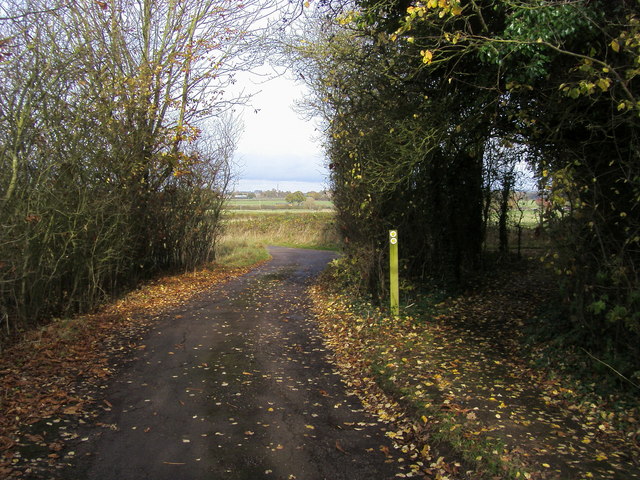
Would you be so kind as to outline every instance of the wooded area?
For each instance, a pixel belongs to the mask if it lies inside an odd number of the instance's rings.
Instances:
[[[386,295],[386,230],[396,227],[402,234],[402,272],[408,278],[454,288],[463,287],[489,263],[490,232],[502,258],[510,251],[507,220],[523,166],[534,172],[541,213],[541,233],[553,243],[540,259],[556,274],[563,308],[554,327],[594,354],[602,355],[636,385],[640,378],[640,294],[638,289],[640,172],[638,153],[640,34],[638,3],[631,0],[493,0],[359,1],[325,0],[308,8],[313,17],[287,39],[296,70],[314,92],[306,100],[309,111],[323,118],[334,201],[347,260],[364,288],[380,298]],[[3,1],[0,22],[0,332],[8,336],[40,318],[88,310],[108,297],[163,269],[188,268],[212,258],[220,228],[219,217],[231,176],[230,161],[240,125],[230,112],[236,100],[227,95],[236,73],[265,58],[271,26],[281,31],[303,6],[295,3],[285,23],[272,14],[279,5],[264,2],[116,0],[72,3],[38,0]]]
[[[165,478],[201,478],[208,475],[291,478],[332,477],[348,464],[356,477],[373,478],[361,465],[398,468],[397,478],[639,478],[640,293],[637,262],[640,258],[640,5],[639,0],[321,0],[285,2],[278,0],[4,0],[0,2],[0,350],[0,477],[75,477],[84,472],[137,476],[141,470]],[[309,211],[322,197],[279,191],[237,195],[247,209],[221,215],[233,182],[232,157],[241,126],[232,107],[244,101],[242,91],[233,96],[236,73],[258,66],[273,52],[312,88],[303,108],[322,119],[335,212]],[[388,230],[398,229],[403,303],[400,313],[388,309]],[[272,195],[283,208],[260,210]],[[264,245],[297,246],[316,251],[272,247],[273,262]],[[523,233],[525,211],[534,205],[537,219],[528,210],[530,230]],[[314,286],[309,282],[328,261],[329,266]],[[349,439],[372,440],[370,448]]]
[[[0,330],[7,336],[41,318],[84,311],[161,270],[190,267],[211,259],[219,231],[219,216],[231,177],[230,162],[241,127],[230,107],[243,100],[226,93],[236,74],[260,59],[248,46],[257,47],[270,22],[263,21],[260,30],[255,25],[273,10],[271,4],[209,0],[161,1],[114,0],[77,2],[19,0],[2,2],[0,26]]]
[[[348,260],[366,289],[380,298],[385,296],[386,230],[396,228],[402,233],[403,272],[412,278],[450,287],[464,287],[487,263],[487,229],[490,205],[499,205],[500,251],[507,252],[503,218],[523,164],[534,172],[543,212],[542,227],[552,244],[541,260],[556,273],[563,310],[553,325],[554,333],[570,336],[571,341],[610,361],[637,385],[640,374],[640,296],[637,265],[640,258],[640,163],[638,153],[640,110],[640,19],[636,0],[491,0],[357,1],[353,3],[327,0],[318,9],[314,31],[291,41],[298,62],[296,67],[314,93],[306,107],[324,118],[335,206]]]

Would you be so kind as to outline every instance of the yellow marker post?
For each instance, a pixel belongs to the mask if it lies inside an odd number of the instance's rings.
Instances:
[[[392,316],[399,316],[399,287],[398,256],[398,234],[397,230],[389,230],[390,254],[390,305]]]

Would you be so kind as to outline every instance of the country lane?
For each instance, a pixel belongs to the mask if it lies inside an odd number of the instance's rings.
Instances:
[[[153,479],[290,480],[389,479],[407,470],[393,456],[391,441],[385,435],[385,425],[364,412],[358,398],[348,393],[331,363],[314,324],[306,293],[309,283],[335,255],[331,252],[271,247],[272,260],[244,276],[216,288],[161,317],[145,335],[135,357],[118,372],[100,392],[98,402],[110,407],[77,432],[77,440],[64,448],[74,450],[67,468],[59,472],[64,479]]]

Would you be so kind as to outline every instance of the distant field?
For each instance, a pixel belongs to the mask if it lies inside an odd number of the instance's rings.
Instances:
[[[519,202],[520,207],[523,211],[523,216],[521,222],[522,226],[526,228],[532,228],[536,227],[539,223],[539,214],[538,207],[535,201],[531,200],[523,200]],[[514,222],[519,218],[520,212],[517,210],[512,210],[511,217]]]
[[[330,201],[316,201],[314,210],[291,206],[282,199],[235,199],[228,202],[223,221],[224,233],[217,247],[218,261],[234,265],[248,265],[268,257],[264,247],[268,245],[294,246],[303,248],[340,249],[341,242],[335,223],[335,212]],[[535,202],[523,201],[521,205],[524,211],[522,223],[521,249],[526,250],[539,249],[548,241],[547,237],[534,231],[537,221]],[[490,252],[498,248],[497,216],[493,215],[488,228],[485,246]],[[516,250],[518,245],[518,235],[515,226],[517,210],[511,212],[509,226],[509,243],[511,250]]]
[[[320,210],[324,211],[333,210],[333,205],[331,201],[325,200],[316,200],[304,203],[299,206],[290,204],[283,199],[231,199],[227,203],[227,210],[233,211],[252,210],[257,210],[271,212],[281,212],[285,211],[292,212],[299,212]]]
[[[535,228],[539,222],[539,218],[538,207],[535,201],[531,200],[521,200],[519,204],[522,211],[522,218],[520,218],[521,213],[519,209],[517,209],[512,205],[509,212],[508,221],[510,228],[515,226],[520,219],[520,223],[523,228]],[[498,213],[497,211],[498,205],[493,205],[490,213],[489,224],[497,224],[498,220]]]
[[[231,265],[244,266],[268,257],[264,246],[275,245],[304,248],[327,249],[340,249],[340,239],[335,226],[335,216],[333,211],[314,211],[299,209],[294,211],[280,210],[227,210],[223,220],[224,233],[217,246],[217,257],[220,262]]]
[[[260,212],[250,212],[228,212],[224,219],[225,233],[225,239],[242,240],[247,242],[268,245],[300,246],[310,248],[338,248],[339,241],[335,226],[335,218],[333,212],[323,212],[299,211],[295,213],[289,212],[275,212],[269,215],[264,215]]]

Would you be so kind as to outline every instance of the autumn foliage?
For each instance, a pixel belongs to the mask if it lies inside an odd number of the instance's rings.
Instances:
[[[381,300],[386,297],[386,230],[399,229],[404,275],[446,287],[463,288],[494,258],[505,259],[508,224],[504,221],[520,172],[528,168],[533,178],[520,189],[537,190],[540,201],[537,234],[552,241],[541,245],[536,256],[556,275],[559,311],[553,331],[618,370],[630,387],[639,383],[640,307],[638,290],[640,175],[638,157],[640,22],[635,2],[581,1],[562,2],[485,0],[375,1],[361,0],[349,8],[337,1],[321,12],[312,39],[295,39],[298,67],[315,94],[307,105],[326,120],[326,145],[339,227],[349,256],[345,263],[363,288]],[[489,241],[491,207],[498,204],[499,255],[487,255],[494,247]]]
[[[533,480],[578,478],[593,479],[637,478],[640,454],[637,401],[631,395],[626,401],[605,388],[596,394],[588,379],[576,378],[575,358],[568,354],[555,357],[547,365],[543,360],[551,349],[543,343],[526,345],[526,339],[550,290],[549,274],[519,268],[519,282],[504,281],[513,272],[506,269],[493,275],[491,280],[460,295],[413,295],[413,306],[406,306],[398,318],[368,302],[356,301],[341,288],[339,271],[334,267],[325,273],[325,280],[311,290],[322,332],[335,354],[335,363],[368,410],[393,426],[387,433],[409,466],[412,476],[420,478],[519,479]]]
[[[10,336],[44,318],[88,311],[106,299],[163,270],[191,268],[213,258],[214,246],[220,232],[219,216],[230,180],[230,163],[238,133],[238,123],[225,112],[231,100],[221,96],[239,65],[236,54],[242,49],[253,17],[238,5],[221,6],[216,2],[139,2],[124,0],[105,2],[46,2],[34,1],[4,3],[0,29],[3,57],[0,66],[0,266],[0,325],[3,336]]]

